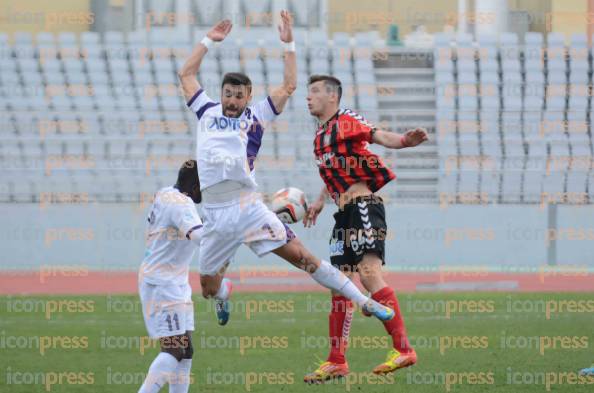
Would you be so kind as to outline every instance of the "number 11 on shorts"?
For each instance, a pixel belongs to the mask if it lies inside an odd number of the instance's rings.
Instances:
[[[179,326],[178,314],[176,313],[174,313],[172,318],[171,314],[168,314],[166,318],[166,322],[168,323],[168,327],[169,331],[173,331],[172,320],[175,322],[176,326],[176,330],[179,330],[180,327]]]

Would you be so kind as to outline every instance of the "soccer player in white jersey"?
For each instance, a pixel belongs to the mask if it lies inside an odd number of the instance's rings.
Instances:
[[[199,203],[201,196],[196,161],[191,160],[184,163],[179,172],[176,184],[159,190],[156,194],[148,216],[147,248],[139,272],[139,291],[145,323],[149,336],[160,341],[161,351],[153,361],[139,393],[157,393],[165,383],[169,383],[169,393],[188,393],[193,350],[191,336],[194,329],[194,317],[191,288],[188,281],[189,266],[198,247],[202,230],[202,222],[196,210],[195,203]]]
[[[215,297],[218,303],[225,305],[229,295],[229,286],[227,280],[223,280],[224,271],[240,245],[246,244],[259,256],[272,252],[310,274],[313,279],[325,287],[337,291],[382,320],[388,320],[394,317],[393,311],[362,294],[348,278],[331,264],[312,255],[295,236],[257,196],[254,172],[254,162],[260,146],[263,132],[263,123],[271,121],[282,111],[288,99],[296,87],[296,63],[295,44],[292,37],[292,21],[288,11],[281,11],[280,39],[284,44],[284,79],[282,84],[274,89],[268,97],[250,106],[252,82],[246,75],[239,73],[226,74],[222,82],[220,102],[212,100],[199,84],[196,76],[203,58],[213,42],[223,41],[233,27],[228,19],[217,23],[195,47],[178,74],[189,108],[196,114],[198,121],[196,145],[198,170],[201,184],[204,231],[200,246],[199,266],[203,297]],[[218,309],[219,324],[225,324],[228,318],[226,306]]]

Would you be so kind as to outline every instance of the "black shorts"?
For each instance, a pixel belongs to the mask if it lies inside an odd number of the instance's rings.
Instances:
[[[385,265],[385,241],[387,230],[383,200],[379,196],[371,195],[369,196],[359,197],[345,205],[343,209],[334,214],[335,223],[330,241],[330,259],[332,264],[339,267],[355,266],[362,260],[364,255],[368,253],[373,253],[379,256]]]

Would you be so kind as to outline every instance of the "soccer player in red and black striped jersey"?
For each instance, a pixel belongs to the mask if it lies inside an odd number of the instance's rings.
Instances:
[[[417,356],[407,339],[404,323],[394,291],[387,285],[382,276],[381,268],[385,261],[384,244],[387,230],[383,202],[375,193],[396,177],[377,155],[368,150],[368,144],[375,143],[389,148],[398,149],[416,146],[428,140],[426,130],[419,128],[401,134],[377,129],[358,114],[348,109],[339,109],[342,87],[340,81],[332,76],[315,75],[310,78],[307,100],[309,112],[320,121],[314,140],[314,152],[320,175],[325,183],[319,198],[307,211],[303,221],[306,227],[313,226],[329,195],[340,208],[334,215],[335,223],[330,242],[331,263],[345,272],[350,277],[358,271],[362,285],[372,294],[373,299],[395,310],[395,316],[392,320],[384,322],[385,329],[392,338],[393,346],[385,362],[374,368],[373,373],[385,374],[416,363]],[[347,375],[349,371],[345,356],[353,311],[351,302],[333,291],[329,325],[331,350],[326,362],[322,363],[317,370],[305,376],[305,382],[318,383],[330,379]]]

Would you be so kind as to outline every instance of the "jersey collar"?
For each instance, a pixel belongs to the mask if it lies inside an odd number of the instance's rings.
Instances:
[[[322,124],[318,124],[318,131],[325,130],[329,123],[334,120],[337,119],[341,110],[339,108],[336,113],[324,123]]]

